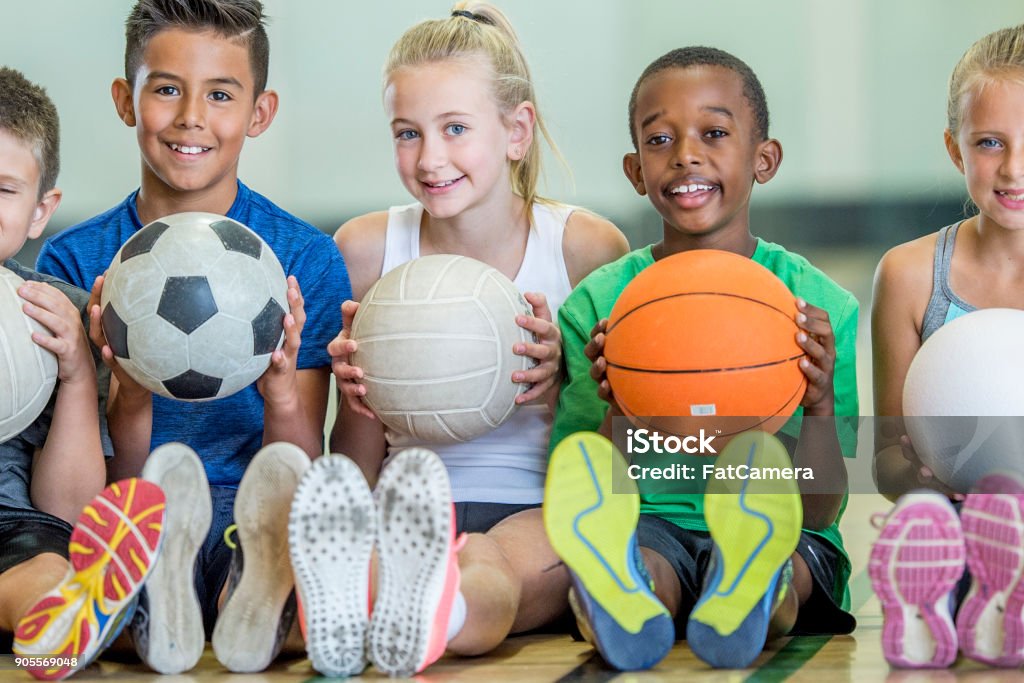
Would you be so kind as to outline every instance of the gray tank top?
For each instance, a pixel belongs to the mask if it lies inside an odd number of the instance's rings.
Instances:
[[[956,318],[976,310],[976,307],[965,302],[952,291],[949,284],[949,274],[956,236],[962,221],[955,224],[944,227],[938,233],[934,256],[932,293],[926,309],[922,323],[921,338],[922,343],[943,325]]]

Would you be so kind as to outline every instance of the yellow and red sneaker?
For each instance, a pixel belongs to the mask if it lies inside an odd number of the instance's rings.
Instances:
[[[22,617],[15,632],[14,652],[35,661],[26,669],[36,678],[46,680],[62,679],[87,666],[110,644],[129,621],[137,596],[155,561],[162,541],[165,500],[160,486],[135,478],[112,483],[86,506],[76,522],[69,544],[70,565],[67,576]]]

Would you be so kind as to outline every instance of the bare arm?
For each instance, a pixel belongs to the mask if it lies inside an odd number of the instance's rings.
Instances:
[[[289,312],[284,319],[285,340],[281,348],[273,352],[268,370],[257,380],[257,387],[264,399],[264,420],[263,445],[280,441],[297,444],[312,460],[322,454],[323,425],[325,417],[329,384],[329,372],[326,367],[297,370],[297,361],[305,319],[304,301],[299,284],[294,276],[289,276],[287,293]]]
[[[333,359],[332,366],[339,388],[338,412],[330,436],[330,451],[348,456],[360,467],[371,486],[375,483],[387,451],[383,425],[360,399],[366,390],[359,382],[362,376],[362,370],[349,364],[350,355],[357,349],[357,341],[349,339],[349,329],[357,307],[352,302],[347,302],[343,307],[344,328],[327,348]],[[335,234],[334,239],[347,264],[354,298],[358,302],[382,274],[387,212],[377,212],[356,218],[343,225]]]
[[[24,306],[25,313],[45,326],[52,334],[33,333],[33,342],[57,355],[59,384],[52,419],[44,445],[36,451],[33,463],[30,492],[33,505],[37,508],[72,523],[87,503],[103,488],[105,477],[103,452],[100,439],[96,374],[87,336],[82,324],[78,308],[61,292],[49,284],[38,282],[27,282],[19,288],[19,293],[27,302]]]
[[[115,455],[107,461],[107,481],[113,481],[139,475],[150,451],[152,428],[152,393],[133,380],[118,364],[103,334],[100,313],[100,301],[104,277],[100,275],[94,282],[88,305],[90,316],[89,336],[93,344],[100,349],[102,360],[111,370],[111,374],[107,413],[108,428]]]
[[[611,222],[585,211],[577,210],[572,213],[567,221],[563,237],[563,254],[571,284],[574,287],[594,269],[618,259],[629,251],[629,244],[622,232]]]
[[[931,260],[936,238],[931,235],[891,249],[882,259],[876,271],[872,303],[872,338],[875,427],[874,476],[880,491],[892,501],[910,489],[928,484],[920,479],[918,460],[907,438],[903,421],[902,393],[909,366],[921,345],[920,336],[924,312],[931,290]]]

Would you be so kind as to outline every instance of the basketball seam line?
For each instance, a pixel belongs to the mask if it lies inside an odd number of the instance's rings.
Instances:
[[[609,333],[623,322],[627,318],[641,309],[654,304],[667,300],[680,297],[695,296],[723,296],[743,300],[763,306],[772,310],[784,316],[788,320],[793,321],[788,313],[768,303],[749,297],[732,293],[708,291],[699,291],[697,292],[680,292],[656,298],[638,305],[623,315],[617,320],[606,330],[606,334]]]
[[[685,436],[663,428],[658,427],[652,423],[639,419],[643,417],[638,415],[620,402],[620,406],[628,419],[632,422],[636,419],[645,426],[649,427],[662,434],[668,434],[678,436]],[[744,427],[741,431],[746,431],[758,428],[772,419],[779,416],[779,411],[791,401],[801,389],[797,388],[776,411],[773,415],[765,416],[748,416],[751,417],[762,417],[761,421],[753,425]],[[746,417],[744,416],[730,416],[726,415],[710,416],[694,416],[678,416],[685,417],[703,419],[708,420],[717,417],[723,417],[727,418],[734,417]],[[721,436],[727,436],[730,434],[724,434]]]
[[[701,374],[723,372],[732,372],[748,370],[774,366],[790,362],[804,357],[804,352],[800,354],[778,360],[762,363],[742,366],[701,369],[655,369],[623,365],[611,362],[607,363],[608,367],[615,368],[620,370],[656,374]]]

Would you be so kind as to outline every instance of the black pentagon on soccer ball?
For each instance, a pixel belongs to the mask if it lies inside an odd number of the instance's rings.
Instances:
[[[271,353],[276,349],[284,328],[283,326],[285,311],[280,304],[271,298],[252,322],[254,341],[254,355],[261,355]]]
[[[162,318],[188,335],[218,312],[217,306],[207,278],[203,276],[183,276],[179,277],[168,277],[165,282],[156,313]]]
[[[108,304],[102,313],[102,328],[108,344],[116,357],[130,359],[127,340],[127,326],[115,310],[112,304]]]
[[[163,384],[169,393],[176,398],[186,400],[197,400],[214,398],[220,389],[222,383],[222,379],[209,376],[189,369],[184,373],[168,380],[164,380]]]
[[[226,219],[211,224],[210,228],[217,234],[226,250],[237,252],[259,259],[262,248],[261,240],[246,227],[232,220]]]
[[[155,221],[145,226],[133,235],[123,246],[121,252],[121,262],[124,262],[136,256],[150,252],[158,239],[170,226],[167,224],[159,221]]]

